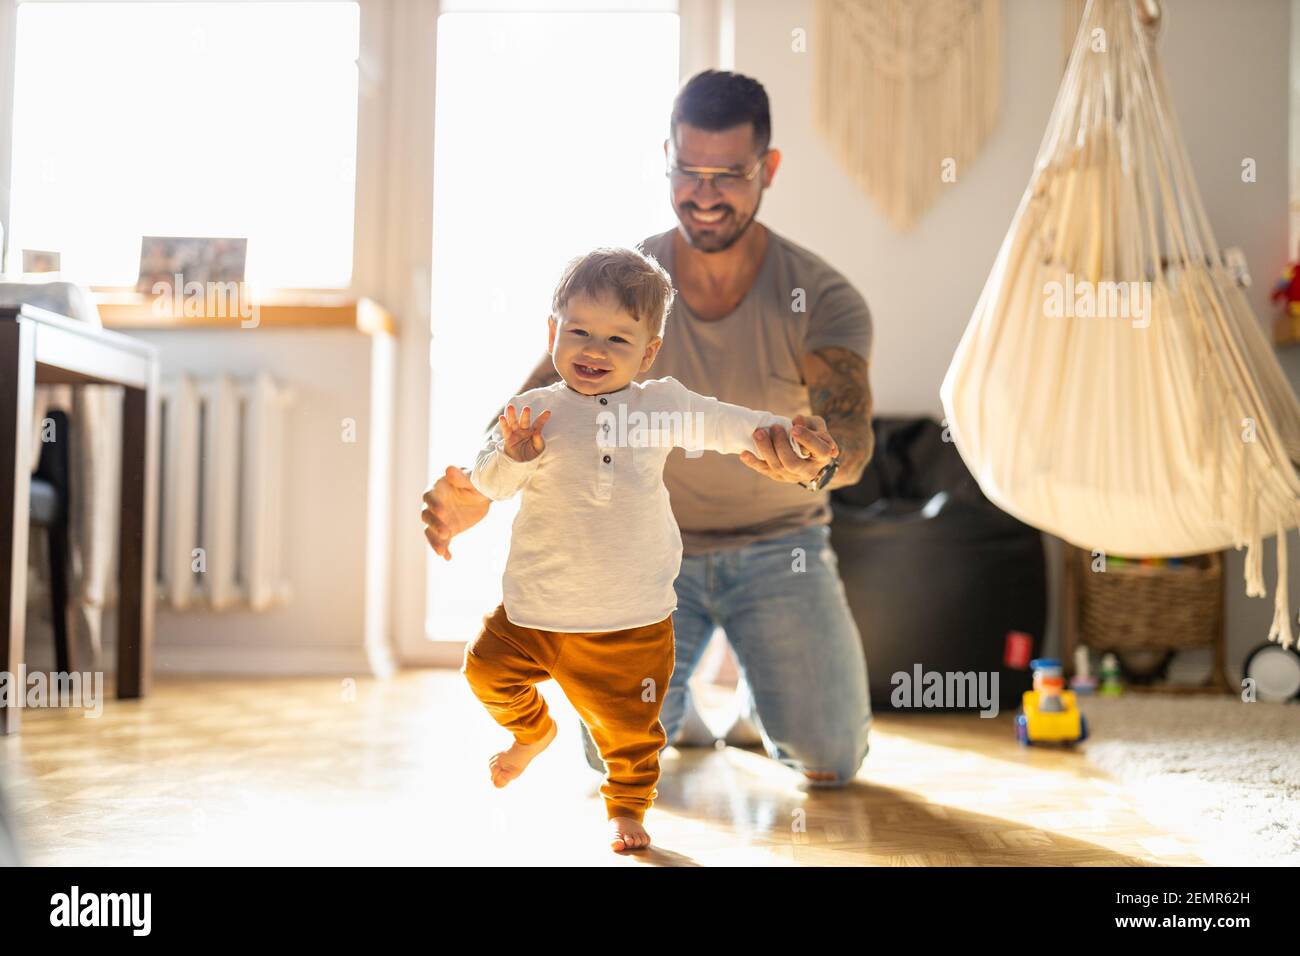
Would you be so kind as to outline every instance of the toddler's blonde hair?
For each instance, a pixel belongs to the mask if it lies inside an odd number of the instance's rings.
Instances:
[[[601,247],[573,259],[567,264],[553,295],[552,314],[557,318],[573,297],[584,294],[595,299],[609,297],[638,321],[649,321],[653,336],[663,336],[668,315],[676,294],[669,275],[654,257],[639,250],[619,247]]]

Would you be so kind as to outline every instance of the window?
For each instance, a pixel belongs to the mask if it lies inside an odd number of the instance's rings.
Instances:
[[[514,394],[545,352],[551,295],[567,260],[600,245],[632,246],[676,222],[667,195],[662,147],[679,81],[678,14],[631,3],[580,12],[545,12],[517,2],[534,9],[490,12],[448,12],[438,20],[432,319],[431,473],[440,474],[449,463],[470,466],[493,414]],[[494,505],[486,521],[452,543],[450,564],[430,552],[428,633],[433,639],[466,640],[498,603],[516,499]]]
[[[358,84],[359,6],[355,3],[26,2],[17,11],[10,257],[22,248],[58,250],[64,275],[94,285],[133,286],[138,272],[142,235],[247,237],[247,282],[256,287],[343,289],[351,282]]]

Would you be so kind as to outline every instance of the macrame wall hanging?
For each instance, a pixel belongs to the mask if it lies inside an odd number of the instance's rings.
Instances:
[[[818,131],[829,143],[841,167],[875,201],[895,228],[906,231],[928,209],[941,189],[958,178],[980,150],[999,118],[1001,91],[1000,0],[817,0],[815,10],[814,112]]]
[[[940,390],[953,441],[987,495],[1004,510],[1083,549],[1125,556],[1176,556],[1246,546],[1246,593],[1264,597],[1261,537],[1277,534],[1278,573],[1270,638],[1293,644],[1287,589],[1286,531],[1300,523],[1300,405],[1210,228],[1155,52],[1161,13],[1154,0],[1089,0],[1029,183]]]

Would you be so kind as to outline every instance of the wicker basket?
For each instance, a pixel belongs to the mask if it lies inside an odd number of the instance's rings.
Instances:
[[[1091,571],[1092,554],[1078,549],[1079,640],[1095,651],[1160,651],[1213,645],[1221,633],[1223,560],[1220,552],[1186,557],[1179,566],[1164,567],[1136,565],[1108,566],[1104,573]]]

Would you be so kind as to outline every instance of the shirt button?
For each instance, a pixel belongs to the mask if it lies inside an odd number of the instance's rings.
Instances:
[[[602,460],[606,463],[608,463],[611,461],[611,457],[609,455],[605,455]]]
[[[607,405],[608,401],[606,397],[601,397],[599,402],[603,405]]]

